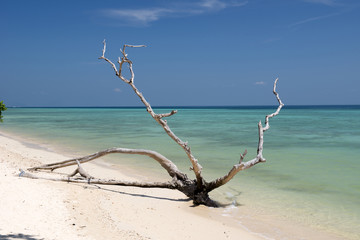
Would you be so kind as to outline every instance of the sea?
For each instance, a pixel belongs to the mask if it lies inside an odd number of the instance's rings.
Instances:
[[[348,106],[285,106],[278,115],[270,120],[270,129],[265,132],[263,156],[268,160],[240,173],[227,184],[211,193],[211,197],[224,205],[223,216],[232,218],[241,223],[245,217],[242,209],[252,209],[255,215],[277,216],[286,222],[311,227],[342,239],[360,239],[360,105]],[[8,108],[3,114],[3,121],[0,125],[0,130],[11,135],[17,135],[51,149],[55,147],[72,156],[82,156],[112,147],[137,148],[155,150],[169,158],[188,176],[193,177],[193,173],[188,169],[191,165],[182,149],[166,135],[164,131],[142,107],[103,107],[101,108]],[[255,158],[258,140],[258,121],[263,121],[266,115],[275,111],[277,106],[228,107],[159,107],[153,109],[158,113],[167,113],[176,108],[178,113],[166,119],[173,132],[190,146],[194,155],[202,165],[204,178],[209,181],[226,174],[234,164],[239,163],[240,155],[246,148],[248,152],[244,161]],[[107,161],[129,168],[140,169],[151,176],[168,179],[166,172],[153,160],[137,156],[114,155],[106,158]],[[270,239],[287,239],[268,234],[262,234]]]

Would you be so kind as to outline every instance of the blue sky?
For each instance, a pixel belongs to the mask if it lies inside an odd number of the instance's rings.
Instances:
[[[272,94],[272,83],[279,76],[278,91],[286,105],[360,104],[360,2],[356,0],[243,0],[236,1],[204,0],[186,1],[144,0],[122,1],[118,0],[80,1],[0,0],[0,7],[0,98],[9,106],[141,106],[140,102],[129,87],[115,76],[110,66],[97,58],[101,55],[103,38],[107,40],[107,57],[116,62],[123,44],[146,44],[146,48],[127,49],[128,56],[134,63],[135,83],[153,106],[185,105],[193,106],[206,105],[275,105],[276,101]]]

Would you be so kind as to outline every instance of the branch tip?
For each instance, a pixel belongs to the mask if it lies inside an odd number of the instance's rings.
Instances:
[[[102,57],[103,59],[105,54],[106,48],[106,41],[104,38],[103,43],[103,52]]]
[[[247,153],[247,149],[246,148],[243,154],[240,154],[240,159],[239,164],[241,164],[245,157]]]
[[[148,47],[145,45],[131,45],[125,44],[124,47],[125,50],[125,47],[140,48],[138,47]]]
[[[25,171],[24,170],[20,168],[19,170],[19,172],[20,170],[19,177],[22,177],[24,175]]]
[[[177,110],[173,110],[169,113],[161,114],[156,114],[155,117],[160,119],[165,117],[169,117],[177,113]]]

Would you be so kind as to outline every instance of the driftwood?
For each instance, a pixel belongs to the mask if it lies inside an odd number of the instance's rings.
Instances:
[[[133,64],[124,50],[128,47],[134,48],[139,47],[146,47],[143,45],[124,45],[121,50],[122,56],[118,58],[119,70],[112,61],[105,57],[106,47],[106,43],[104,39],[102,56],[98,59],[103,59],[111,65],[116,75],[124,82],[130,85],[145,106],[147,111],[158,124],[163,128],[167,135],[177,143],[184,151],[192,165],[191,169],[195,175],[195,179],[190,179],[187,175],[180,171],[173,162],[161,154],[151,150],[119,148],[110,148],[87,156],[35,167],[27,169],[28,171],[35,172],[42,170],[52,171],[56,169],[73,165],[77,165],[77,169],[71,175],[60,177],[44,177],[21,170],[20,176],[31,178],[39,178],[60,181],[81,183],[110,185],[131,186],[146,188],[162,188],[175,189],[182,192],[191,199],[195,205],[203,204],[207,206],[212,206],[216,208],[217,204],[211,200],[208,193],[230,181],[238,172],[249,168],[255,165],[267,161],[263,156],[264,133],[270,128],[269,122],[270,118],[278,115],[284,104],[282,102],[276,90],[278,79],[274,81],[273,92],[279,104],[277,110],[265,117],[265,126],[260,121],[258,124],[258,133],[259,137],[257,151],[257,155],[252,159],[248,161],[244,161],[247,151],[240,155],[240,161],[232,167],[228,173],[221,177],[209,182],[204,179],[202,175],[202,168],[198,161],[194,156],[189,145],[172,132],[165,119],[177,113],[176,110],[163,114],[156,114],[143,95],[134,84],[134,79]],[[115,153],[120,154],[130,154],[145,155],[157,161],[168,173],[172,180],[165,182],[134,182],[117,180],[97,179],[88,174],[80,165],[106,155]],[[123,64],[127,64],[130,72],[130,79],[125,78],[122,74]],[[76,176],[78,172],[80,176]]]

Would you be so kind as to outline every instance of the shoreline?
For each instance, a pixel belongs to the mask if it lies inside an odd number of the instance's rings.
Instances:
[[[19,168],[27,168],[39,164],[67,159],[63,155],[30,145],[26,145],[6,134],[0,134],[0,172],[1,190],[4,194],[0,206],[1,215],[0,222],[0,237],[21,236],[33,237],[35,239],[197,239],[205,237],[209,239],[245,239],[254,240],[265,239],[240,228],[236,228],[219,219],[215,219],[211,209],[202,206],[191,208],[192,203],[180,192],[166,189],[147,189],[128,187],[83,185],[35,179],[18,178]],[[84,166],[91,174],[132,180],[131,177],[118,171],[90,162]]]

